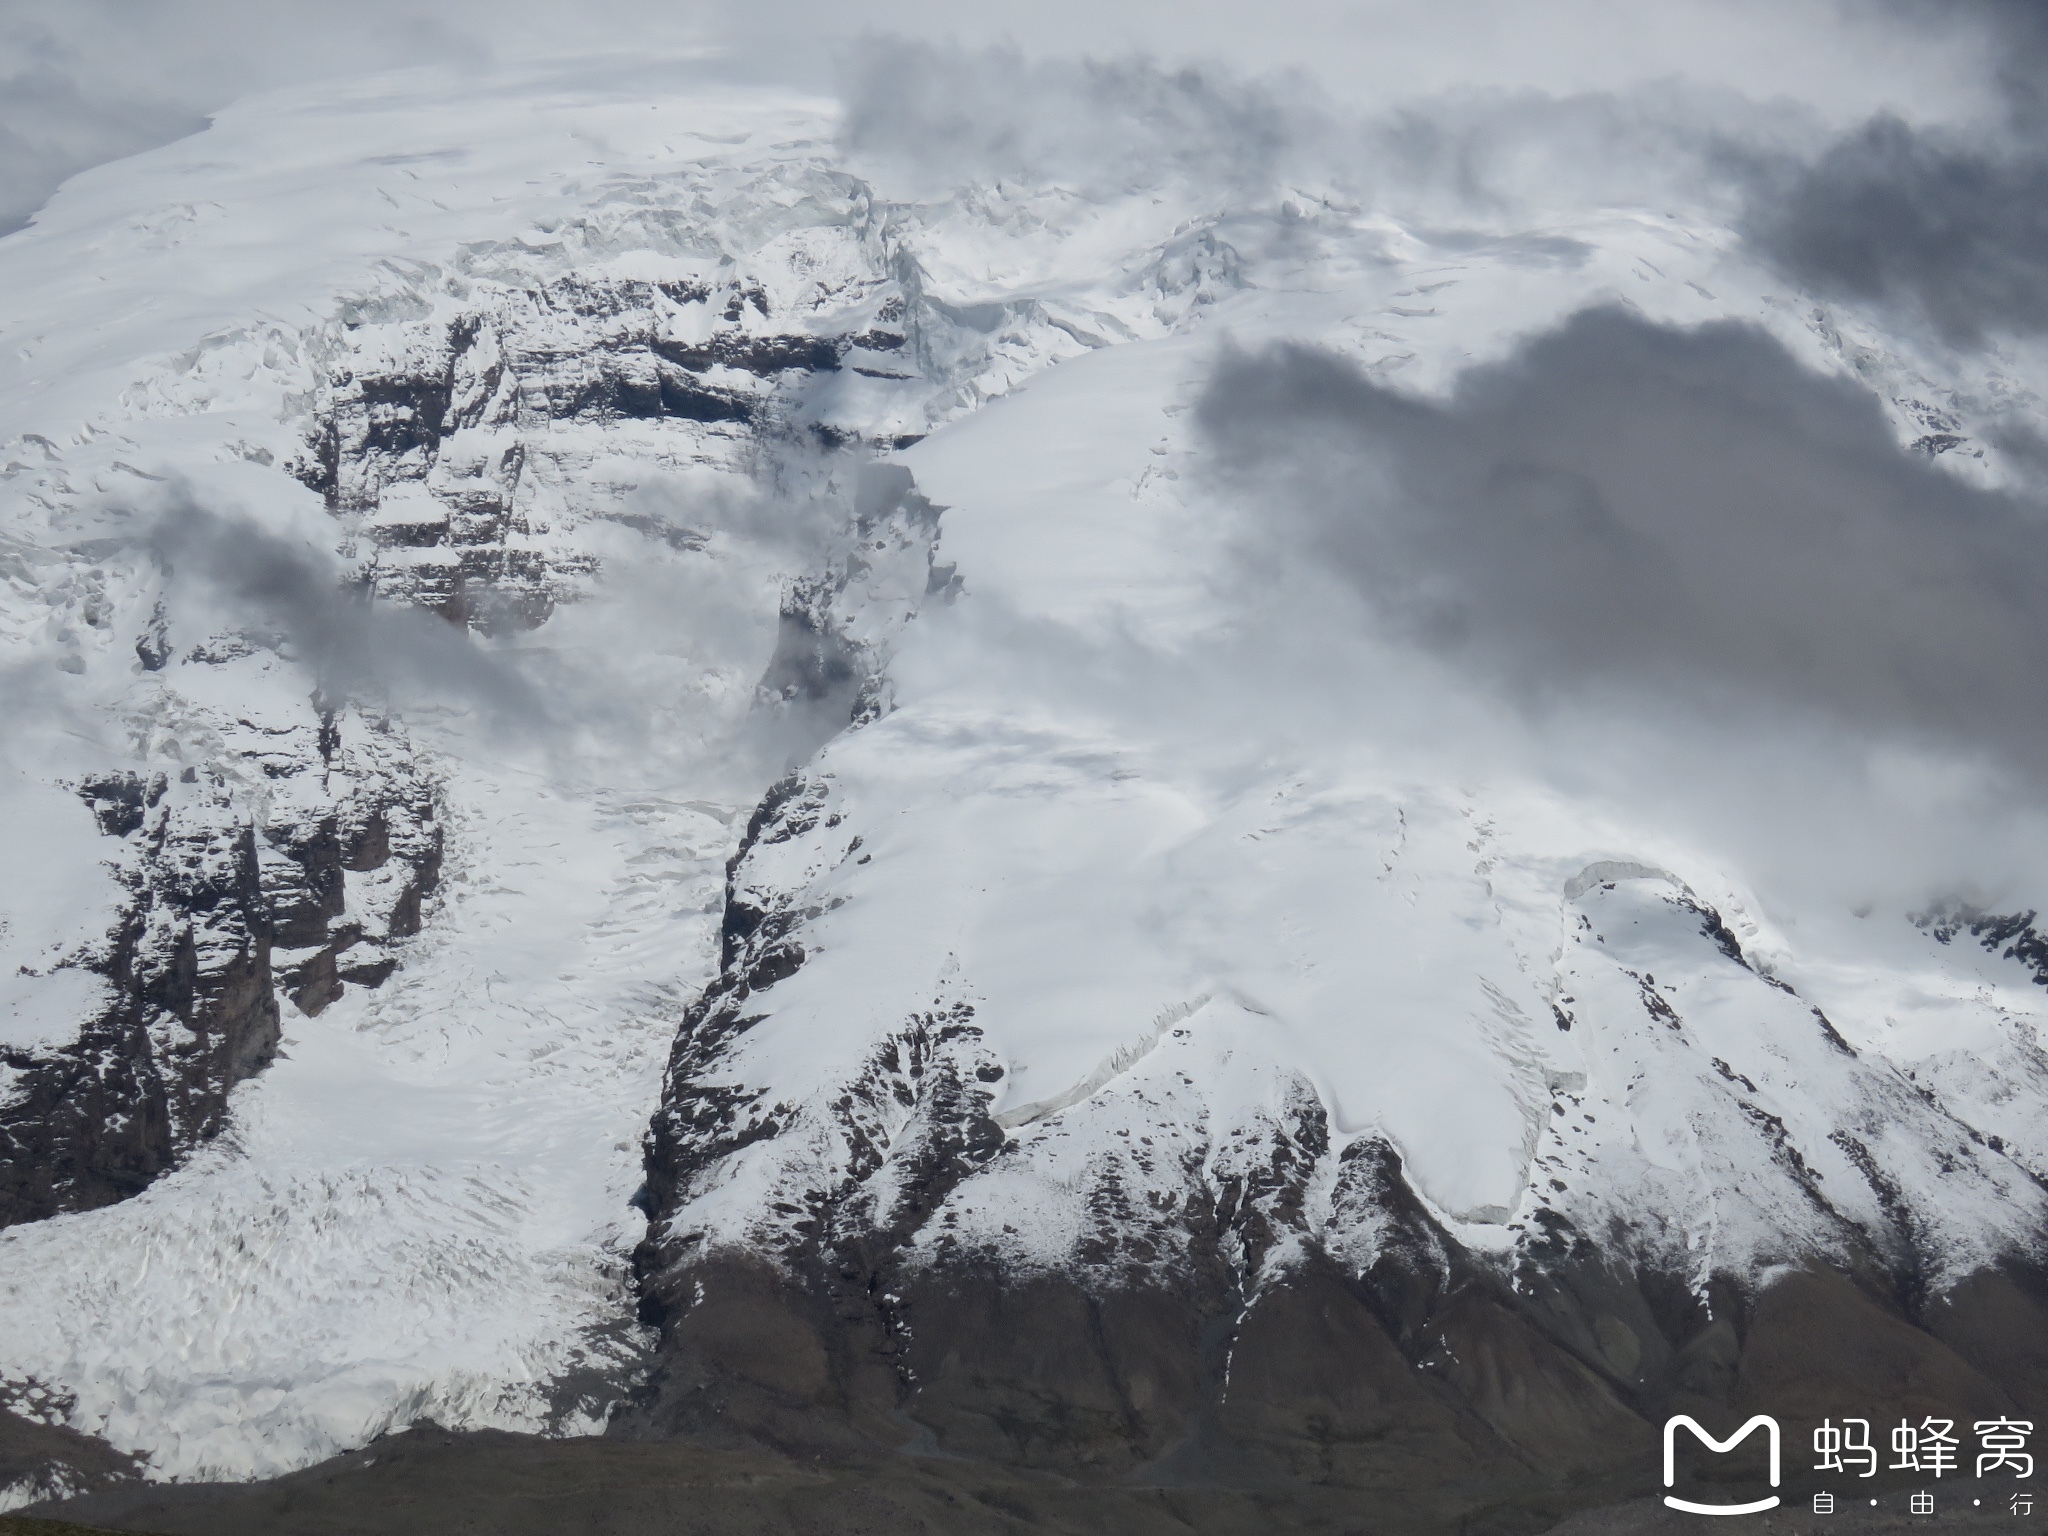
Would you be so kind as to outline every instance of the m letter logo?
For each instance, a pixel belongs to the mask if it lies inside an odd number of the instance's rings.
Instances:
[[[1774,1418],[1760,1414],[1748,1421],[1725,1441],[1717,1440],[1688,1415],[1678,1415],[1667,1420],[1663,1434],[1663,1478],[1667,1489],[1676,1483],[1675,1444],[1677,1431],[1682,1425],[1714,1453],[1728,1453],[1760,1426],[1767,1431],[1769,1450],[1769,1483],[1774,1488],[1780,1484],[1780,1429]],[[1780,1501],[1776,1494],[1759,1501],[1736,1505],[1700,1504],[1666,1494],[1664,1503],[1675,1510],[1706,1515],[1735,1515],[1762,1512],[1776,1507]]]

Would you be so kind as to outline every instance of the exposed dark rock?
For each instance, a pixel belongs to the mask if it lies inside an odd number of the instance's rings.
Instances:
[[[398,963],[395,957],[387,957],[375,960],[358,962],[353,961],[337,966],[337,979],[343,983],[371,988],[379,987],[395,972]]]
[[[171,654],[167,634],[167,615],[160,601],[156,606],[149,626],[135,642],[135,649],[138,661],[145,671],[160,671],[167,663]]]
[[[836,371],[850,346],[877,352],[901,349],[905,336],[871,326],[854,337],[811,330],[808,314],[779,315],[758,283],[649,283],[569,274],[540,289],[473,288],[468,310],[453,319],[342,328],[351,356],[332,373],[304,454],[290,468],[339,515],[363,515],[370,575],[376,592],[486,632],[538,626],[595,571],[591,557],[534,541],[528,462],[536,443],[560,423],[669,423],[676,431],[749,434],[781,420],[787,395],[814,374]],[[859,306],[838,324],[868,324]],[[687,436],[671,452],[689,452]]]
[[[1368,1134],[1335,1151],[1321,1101],[1299,1084],[1257,1126],[1221,1135],[1173,1104],[1122,1100],[1123,1129],[1086,1171],[1091,1227],[1062,1266],[1021,1262],[953,1235],[948,1199],[1021,1152],[989,1116],[1002,1065],[988,1054],[968,1003],[944,1001],[903,1023],[827,1108],[769,1102],[719,1070],[726,1051],[774,1006],[763,993],[801,964],[812,910],[761,872],[768,849],[803,838],[813,857],[835,857],[823,839],[840,818],[830,780],[793,774],[763,800],[730,867],[721,975],[684,1020],[647,1147],[648,1238],[636,1259],[648,1318],[662,1329],[657,1368],[612,1432],[829,1457],[918,1448],[986,1467],[1127,1485],[1205,1483],[1270,1495],[1273,1509],[1312,1509],[1315,1489],[1347,1488],[1402,1519],[1434,1509],[1446,1528],[1531,1529],[1534,1515],[1648,1490],[1658,1471],[1658,1427],[1675,1412],[1728,1428],[1749,1414],[1909,1416],[2007,1413],[2048,1386],[2048,1283],[2016,1261],[1937,1294],[1909,1208],[1855,1134],[1834,1138],[1887,1213],[1869,1232],[1841,1218],[1752,1080],[1722,1060],[1712,1064],[1789,1180],[1839,1236],[1840,1261],[1796,1264],[1760,1291],[1729,1273],[1698,1279],[1641,1257],[1626,1233],[1588,1234],[1539,1204],[1512,1264],[1465,1250],[1411,1187],[1394,1147]],[[784,1135],[826,1137],[844,1153],[831,1176],[775,1199],[747,1257],[686,1226],[691,1203],[732,1153]],[[1332,1229],[1373,1233],[1367,1260],[1326,1249],[1309,1213],[1311,1181],[1322,1182]],[[1712,909],[1690,902],[1704,941],[1748,969],[1740,944]],[[1688,1032],[1647,973],[1636,979],[1650,1029]],[[2020,946],[2032,918],[1983,922],[1989,944]]]
[[[223,782],[211,776],[111,773],[80,783],[78,793],[109,843],[110,862],[129,891],[120,923],[100,944],[64,961],[106,978],[111,999],[68,1046],[7,1055],[15,1090],[0,1112],[0,1226],[113,1203],[134,1194],[224,1128],[230,1091],[272,1061],[281,1034],[280,992],[304,1013],[318,1013],[351,985],[381,985],[398,963],[384,946],[419,930],[422,900],[438,878],[442,841],[430,787],[370,724],[349,745],[331,713],[320,720],[317,754],[282,751],[264,769],[282,790],[317,784],[310,800],[281,795],[277,814],[259,832]],[[366,874],[391,870],[363,913],[348,912],[347,872]]]
[[[1679,896],[1676,903],[1680,908],[1693,913],[1701,919],[1702,934],[1711,939],[1726,957],[1747,969],[1751,968],[1735,935],[1728,929],[1717,910],[1711,906],[1700,902],[1688,894]]]
[[[131,903],[100,953],[75,958],[111,982],[114,1002],[66,1048],[17,1060],[17,1093],[0,1112],[0,1225],[111,1203],[141,1190],[188,1146],[219,1133],[228,1090],[270,1061],[278,1040],[279,1014],[271,976],[269,915],[262,898],[254,833],[225,810],[225,795],[211,785],[168,796],[161,777],[114,776],[80,787],[107,836],[134,840],[134,859],[123,868]]]
[[[691,345],[669,340],[655,340],[653,350],[685,372],[698,373],[714,366],[736,367],[765,378],[793,370],[828,371],[838,369],[843,350],[849,345],[873,348],[877,337],[870,333],[851,338],[803,335],[723,336],[701,345]],[[902,346],[902,336],[893,337],[894,347]]]
[[[759,687],[775,699],[822,705],[838,722],[848,720],[864,674],[858,653],[848,645],[829,620],[830,605],[836,589],[830,578],[803,578],[790,583],[784,592],[776,648]]]
[[[278,980],[287,997],[305,1014],[317,1014],[342,995],[344,989],[333,950],[322,946],[304,960],[278,971]]]
[[[62,1499],[134,1482],[140,1471],[135,1459],[114,1450],[101,1441],[65,1428],[49,1425],[0,1404],[0,1487],[19,1498],[23,1494],[44,1499]],[[0,1517],[0,1532],[5,1532],[4,1517]]]
[[[2032,909],[2021,913],[1993,914],[1963,903],[1931,910],[1915,917],[1913,922],[1945,946],[1965,931],[1978,940],[1985,951],[2018,961],[2030,971],[2035,985],[2048,986],[2048,939],[2034,927],[2038,913]]]
[[[295,950],[324,942],[329,922],[345,909],[340,847],[333,816],[309,824],[274,826],[265,830],[264,839],[284,857],[264,891],[271,936],[275,945]]]
[[[796,579],[784,586],[776,647],[757,689],[764,704],[805,707],[818,724],[820,741],[848,724],[863,725],[886,711],[887,688],[882,657],[867,643],[848,637],[841,605],[847,589],[869,575],[871,558],[892,546],[919,550],[922,561],[919,597],[950,601],[958,582],[951,566],[934,566],[930,555],[942,511],[919,492],[909,471],[901,465],[874,463],[863,465],[856,481],[852,549],[817,575]]]

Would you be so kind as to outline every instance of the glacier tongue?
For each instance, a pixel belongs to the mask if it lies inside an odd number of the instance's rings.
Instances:
[[[515,1429],[594,1429],[606,1406],[553,1385],[580,1368],[593,1383],[618,1375],[637,1351],[619,1255],[634,1239],[635,1145],[679,995],[705,967],[706,912],[715,906],[728,829],[713,808],[615,791],[572,797],[526,773],[488,774],[475,764],[452,776],[446,809],[455,853],[432,925],[392,981],[287,1024],[281,1059],[236,1096],[232,1131],[136,1198],[118,1206],[11,1229],[4,1241],[8,1369],[62,1398],[65,1420],[146,1453],[162,1474],[248,1477],[302,1466],[418,1417]]]

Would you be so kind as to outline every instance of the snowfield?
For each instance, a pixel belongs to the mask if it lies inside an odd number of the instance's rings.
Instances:
[[[679,1021],[719,970],[727,871],[761,795],[793,768],[809,810],[746,848],[734,886],[791,915],[796,964],[756,994],[703,1080],[777,1125],[694,1170],[658,1238],[777,1257],[818,1210],[889,1211],[910,1115],[849,1138],[843,1100],[915,1016],[972,1019],[967,1060],[1006,1142],[905,1239],[923,1256],[987,1251],[1018,1267],[1083,1269],[1103,1187],[1163,1209],[1327,1116],[1296,1244],[1246,1261],[1253,1290],[1310,1241],[1364,1269],[1378,1230],[1338,1178],[1345,1145],[1384,1137],[1429,1210],[1469,1248],[1511,1265],[1544,1213],[1695,1276],[1906,1248],[1936,1286],[2030,1242],[2048,1212],[2044,997],[2029,964],[1884,892],[1860,913],[1838,882],[1788,880],[1724,819],[1663,817],[1693,791],[1641,781],[1632,758],[1387,635],[1214,472],[1203,402],[1219,356],[1304,339],[1422,395],[1592,304],[1674,325],[1752,321],[1813,369],[1863,381],[1911,444],[1938,407],[1965,444],[1942,461],[1974,485],[2003,483],[1972,412],[2033,410],[2042,359],[2016,350],[1960,361],[1783,290],[1707,208],[1510,207],[1462,230],[1326,188],[1207,186],[1181,171],[1113,196],[997,180],[914,198],[839,143],[831,104],[708,86],[690,72],[572,66],[477,78],[427,71],[244,102],[193,139],[82,175],[0,250],[0,614],[10,706],[0,797],[15,854],[0,896],[0,1049],[54,1048],[105,988],[77,959],[118,919],[123,863],[75,784],[115,768],[218,789],[217,825],[261,830],[340,798],[340,768],[312,768],[335,633],[266,629],[275,575],[195,584],[163,530],[196,507],[339,586],[475,623],[361,631],[350,750],[394,753],[430,792],[445,855],[416,934],[391,921],[377,870],[349,870],[336,909],[365,915],[397,968],[308,1012],[286,1000],[277,1059],[232,1089],[226,1127],[133,1197],[0,1232],[0,1384],[15,1410],[102,1436],[164,1479],[255,1478],[306,1465],[412,1421],[595,1433],[651,1347],[631,1293],[645,1134]],[[376,380],[442,378],[432,436]],[[539,626],[484,624],[481,592],[536,605]],[[318,949],[278,944],[279,975]]]

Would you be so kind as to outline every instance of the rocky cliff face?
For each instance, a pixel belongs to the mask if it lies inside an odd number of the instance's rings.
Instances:
[[[8,1053],[9,1097],[0,1112],[0,1225],[101,1206],[131,1195],[227,1127],[231,1090],[272,1062],[280,1038],[280,998],[315,1016],[350,985],[376,987],[396,969],[398,943],[418,932],[442,857],[432,789],[394,728],[349,710],[311,711],[302,723],[266,733],[262,745],[266,818],[257,826],[220,774],[120,771],[79,784],[78,794],[109,844],[107,857],[127,895],[117,927],[99,944],[61,958],[61,964],[95,972],[109,984],[110,1001],[66,1046]]]
[[[344,325],[311,442],[294,471],[359,531],[367,577],[378,596],[429,608],[485,632],[538,625],[595,572],[596,562],[564,529],[565,485],[600,457],[634,473],[708,465],[730,470],[752,461],[764,439],[833,448],[858,435],[802,409],[818,378],[845,369],[862,378],[914,382],[897,357],[906,344],[899,286],[856,268],[799,289],[785,272],[774,290],[757,278],[655,283],[569,274],[530,290],[490,284],[425,321]],[[643,507],[622,506],[598,513],[679,548],[701,547],[708,533]]]

